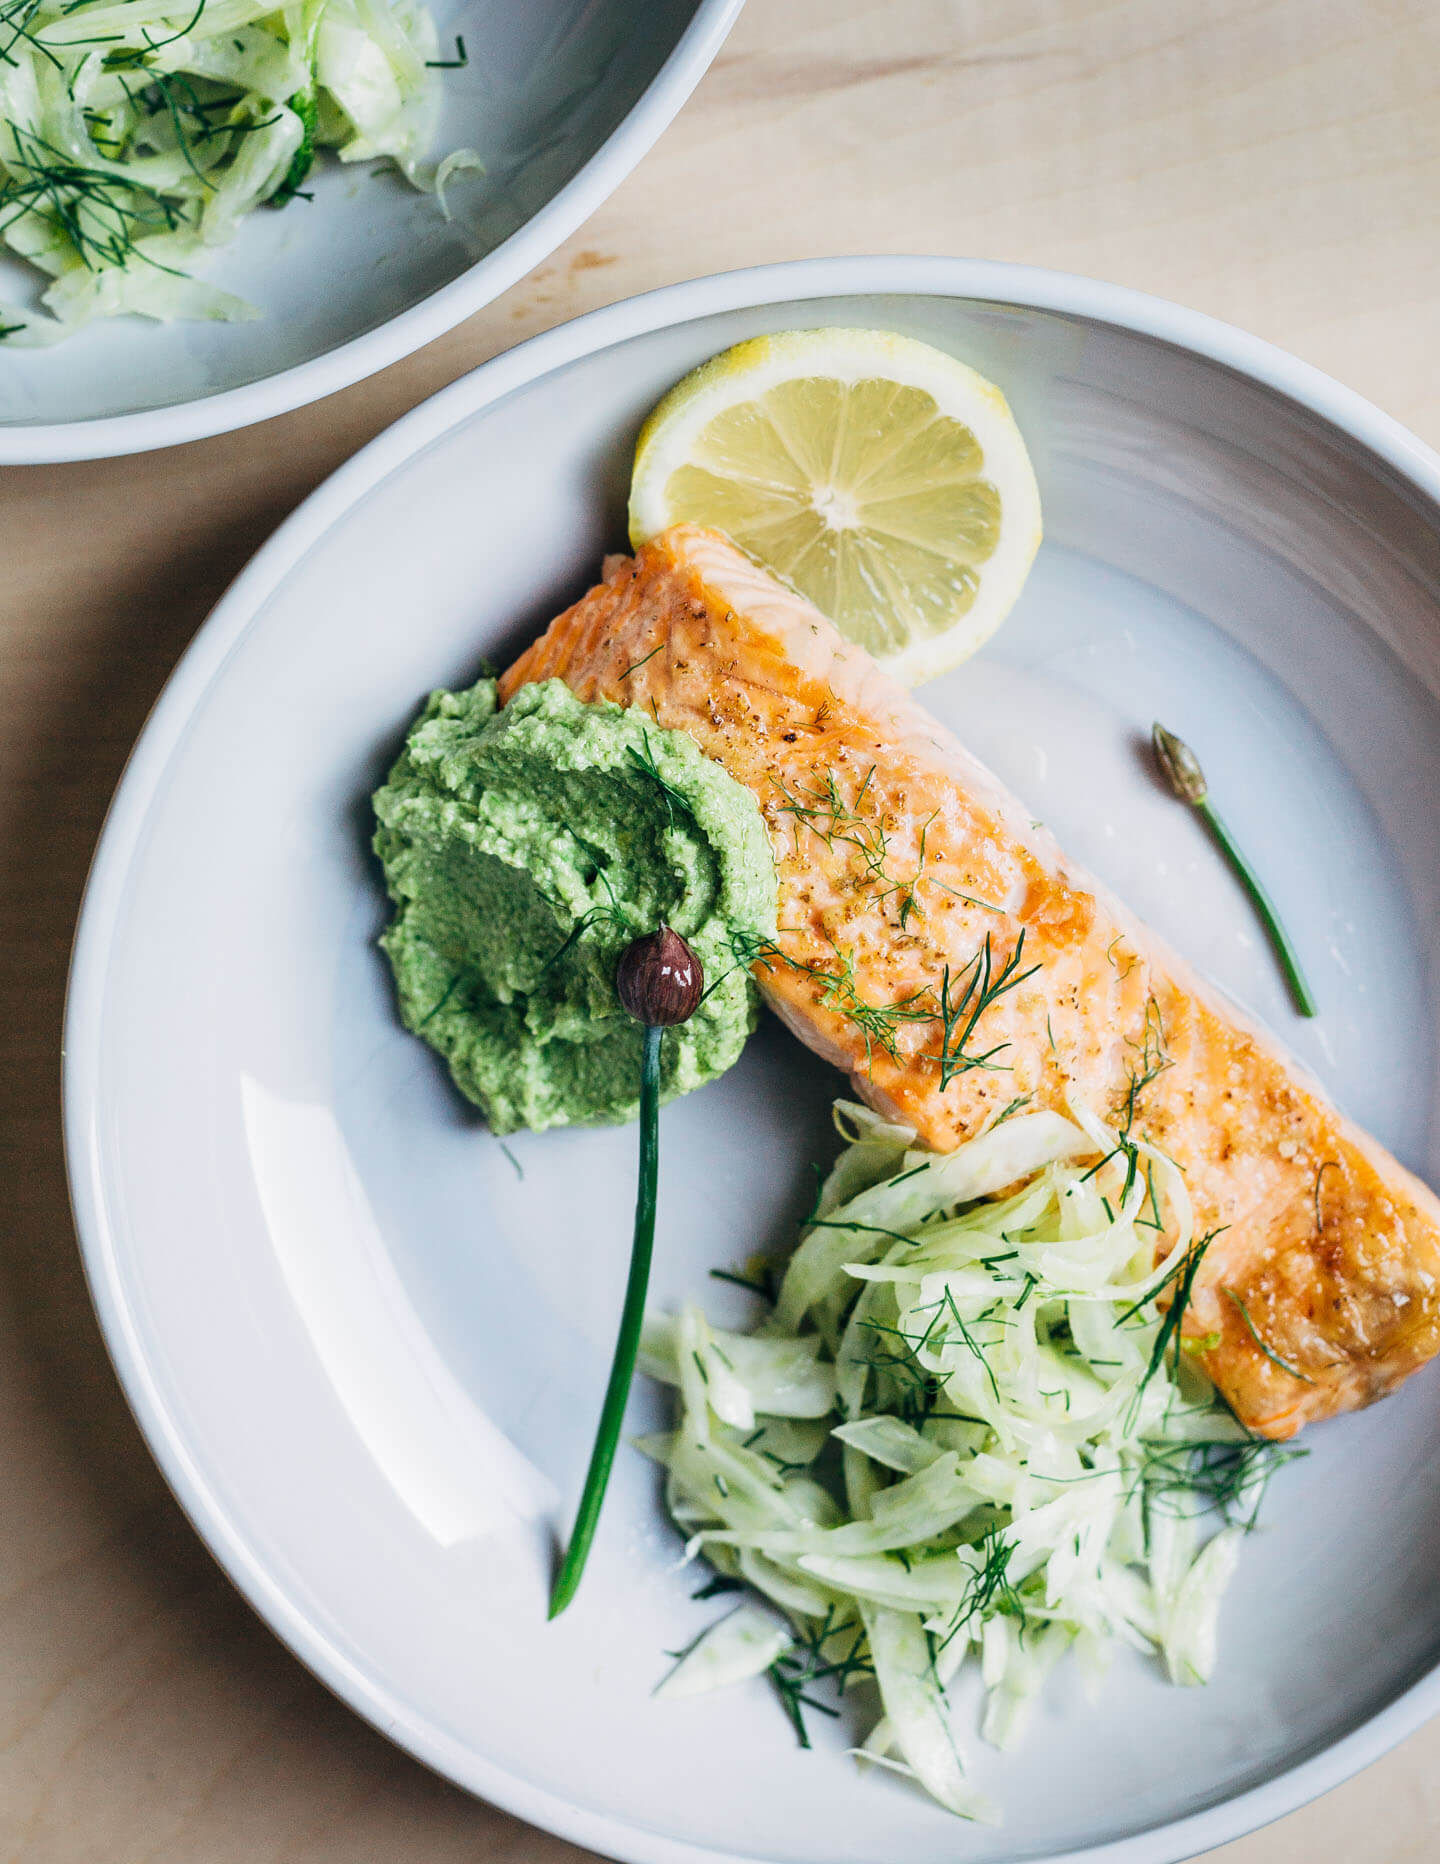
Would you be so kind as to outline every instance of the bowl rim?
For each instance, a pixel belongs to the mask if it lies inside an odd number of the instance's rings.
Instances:
[[[487,306],[538,266],[592,216],[642,159],[679,112],[721,48],[738,17],[745,0],[696,0],[693,16],[643,94],[573,177],[515,232],[449,282],[394,317],[314,357],[242,385],[165,406],[119,415],[35,423],[0,421],[0,466],[56,463],[131,455],[215,436],[272,418],[336,393],[406,357]]]
[[[99,1168],[99,1045],[108,955],[149,806],[197,705],[256,614],[285,577],[331,526],[390,474],[463,421],[558,368],[625,340],[726,311],[858,295],[942,297],[1059,313],[1126,330],[1217,362],[1313,413],[1371,453],[1425,502],[1440,531],[1440,455],[1357,393],[1277,347],[1215,318],[1128,288],[1047,269],[952,257],[876,256],[799,260],[711,275],[622,300],[538,335],[466,374],[399,419],[333,473],[280,525],[223,595],[172,673],[133,750],[104,823],[82,902],[70,969],[64,1025],[63,1119],[71,1200],[88,1286],[123,1392],[172,1491],[209,1549],[258,1614],[302,1662],[349,1706],[423,1763],[504,1810],[575,1843],[633,1864],[758,1864],[762,1854],[719,1853],[574,1804],[508,1771],[432,1728],[335,1648],[250,1549],[194,1460],[149,1371],[129,1305]],[[1119,1839],[1050,1855],[1049,1864],[1175,1864],[1243,1836],[1300,1807],[1375,1762],[1440,1710],[1439,1663],[1339,1740],[1231,1798]]]

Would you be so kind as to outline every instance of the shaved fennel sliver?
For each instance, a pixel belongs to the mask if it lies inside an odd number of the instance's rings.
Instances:
[[[761,1674],[792,1645],[794,1637],[783,1622],[754,1602],[745,1602],[704,1633],[654,1692],[660,1698],[676,1698],[707,1692]]]

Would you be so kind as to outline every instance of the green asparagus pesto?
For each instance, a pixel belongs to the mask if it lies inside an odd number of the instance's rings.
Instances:
[[[613,982],[620,952],[636,937],[667,923],[687,939],[706,968],[707,993],[695,1015],[664,1038],[662,1092],[668,1099],[705,1084],[736,1062],[759,1011],[755,985],[733,954],[736,936],[773,937],[778,888],[768,835],[754,798],[686,736],[609,702],[583,704],[558,679],[524,687],[501,709],[493,679],[463,691],[434,693],[373,804],[379,824],[374,842],[397,913],[381,940],[393,968],[403,1022],[442,1054],[460,1091],[482,1108],[494,1132],[627,1120],[638,1110],[643,1031],[618,1003]]]

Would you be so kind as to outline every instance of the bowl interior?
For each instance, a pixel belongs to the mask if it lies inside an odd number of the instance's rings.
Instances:
[[[468,64],[438,73],[444,102],[436,154],[468,145],[484,158],[484,172],[458,175],[447,195],[452,217],[394,172],[370,163],[347,169],[326,154],[307,186],[315,198],[248,215],[234,242],[217,253],[204,276],[253,303],[263,315],[251,323],[158,325],[137,317],[102,320],[50,349],[7,350],[0,385],[0,425],[17,426],[75,422],[172,407],[260,381],[312,361],[398,317],[485,260],[531,221],[574,179],[637,104],[698,12],[697,0],[656,0],[640,9],[618,0],[524,0],[434,0],[444,57],[453,56],[455,34],[464,36]],[[33,303],[41,280],[28,266],[0,259],[0,298]],[[552,245],[570,230],[558,225]],[[496,275],[495,291],[511,281]]]
[[[426,690],[506,660],[620,545],[630,442],[647,409],[684,370],[743,335],[820,322],[888,326],[949,347],[1003,385],[1035,454],[1048,537],[1018,611],[980,658],[926,690],[925,701],[1158,930],[1273,1025],[1343,1104],[1419,1171],[1440,1176],[1434,930],[1440,898],[1440,628],[1435,511],[1358,444],[1267,388],[1175,347],[1078,317],[939,297],[878,296],[766,304],[636,337],[475,407],[339,513],[258,605],[194,704],[162,713],[113,829],[89,1024],[71,1030],[72,1167],[96,1216],[86,1240],[103,1315],[172,1477],[252,1599],[351,1701],[446,1772],[532,1816],[624,1857],[741,1856],[822,1864],[1021,1859],[1113,1842],[1136,1860],[1188,1856],[1193,1840],[1156,1829],[1268,1781],[1347,1735],[1430,1669],[1440,1652],[1440,1422],[1432,1373],[1374,1411],[1313,1430],[1308,1458],[1281,1471],[1224,1610],[1221,1665],[1209,1689],[1171,1689],[1151,1661],[1124,1654],[1093,1704],[1063,1671],[1025,1746],[1003,1757],[973,1746],[974,1772],[1008,1807],[1001,1830],[960,1828],[896,1778],[859,1773],[844,1752],[862,1721],[819,1722],[815,1752],[799,1752],[765,1683],[677,1706],[650,1699],[668,1658],[727,1603],[696,1604],[648,1464],[624,1455],[580,1601],[555,1627],[543,1619],[552,1540],[578,1490],[618,1312],[633,1190],[633,1132],[605,1130],[493,1140],[396,1020],[374,940],[385,914],[367,844],[368,798]],[[808,1161],[833,1155],[827,1108],[840,1080],[769,1024],[727,1078],[666,1111],[656,1302],[699,1291],[717,1317],[740,1317],[745,1298],[706,1273],[783,1239],[807,1196]],[[1244,904],[1198,827],[1154,786],[1141,747],[1157,715],[1200,747],[1216,794],[1282,904],[1324,1008],[1313,1026],[1297,1022]],[[633,1406],[637,1428],[665,1414],[648,1389]]]

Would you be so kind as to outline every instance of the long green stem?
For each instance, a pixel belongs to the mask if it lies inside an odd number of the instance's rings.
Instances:
[[[629,1279],[610,1376],[573,1533],[552,1592],[548,1617],[553,1620],[568,1606],[577,1591],[596,1530],[621,1431],[638,1352],[653,1252],[658,1174],[658,1125],[662,1028],[645,1025],[640,1104],[639,1176]]]
[[[1292,994],[1297,1009],[1302,1016],[1315,1017],[1317,1006],[1295,950],[1267,891],[1208,797],[1203,797],[1194,804],[1246,890],[1269,937]]]

